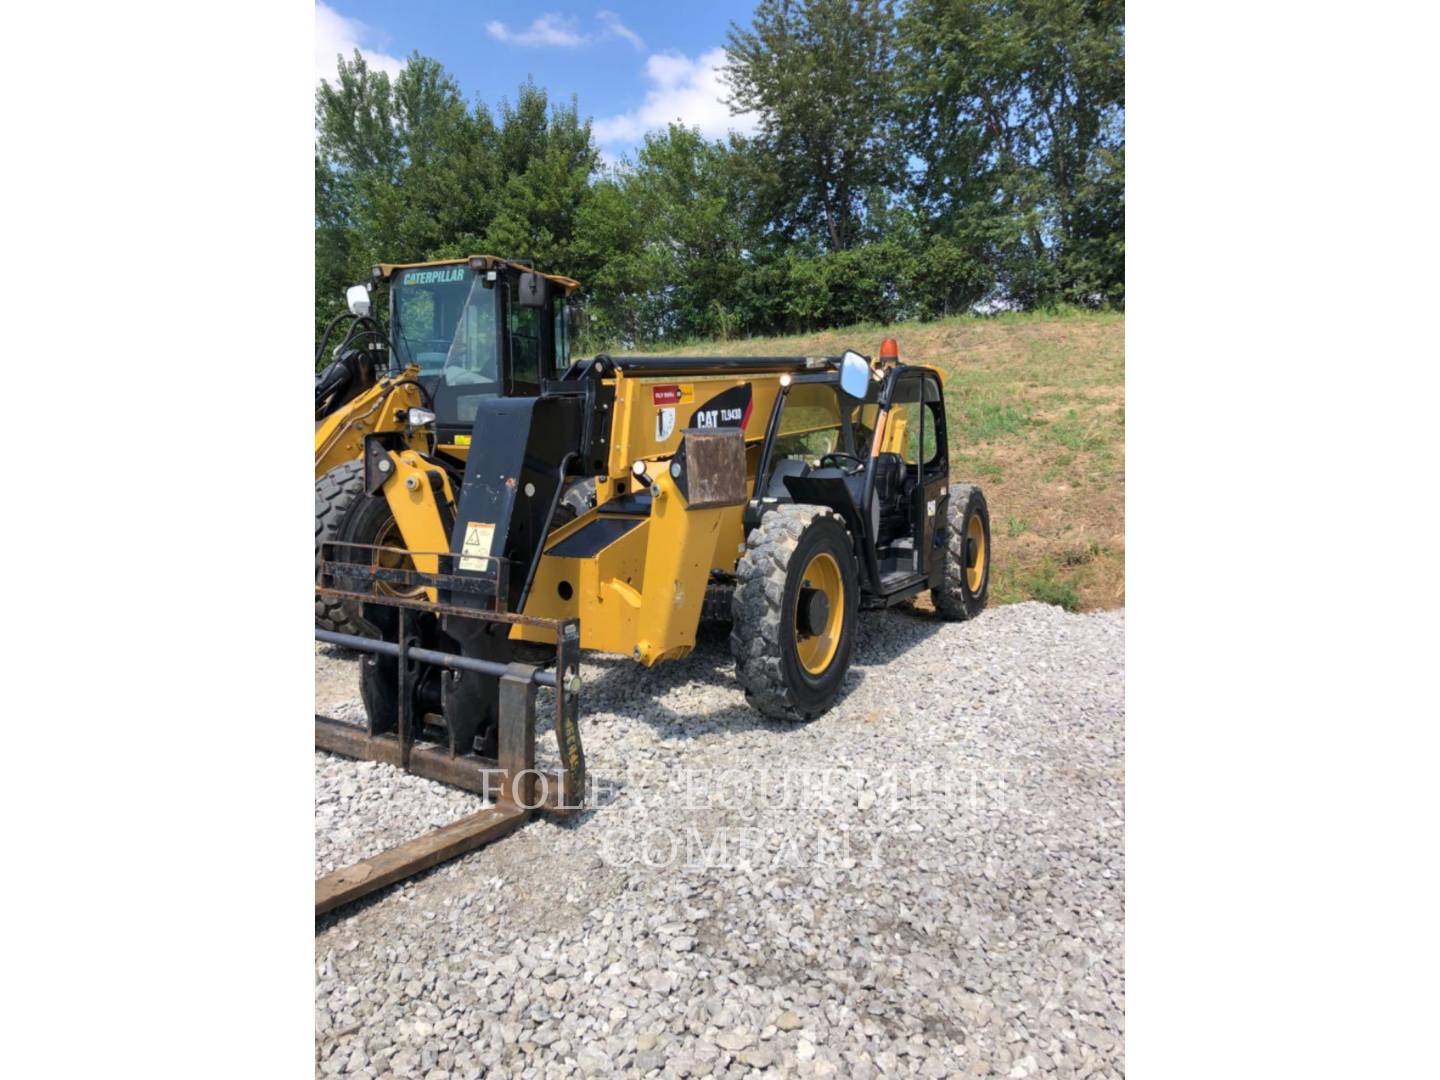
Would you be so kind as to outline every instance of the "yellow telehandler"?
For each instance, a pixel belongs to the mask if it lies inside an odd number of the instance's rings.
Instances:
[[[464,462],[444,451],[461,432],[436,418],[433,453],[412,445],[397,431],[364,436],[361,489],[323,553],[317,595],[355,605],[361,634],[316,630],[317,639],[358,649],[366,727],[316,717],[316,747],[381,762],[496,797],[495,806],[368,863],[316,882],[319,912],[510,830],[539,808],[562,812],[579,806],[586,786],[579,728],[579,649],[621,654],[649,667],[690,653],[708,596],[728,609],[736,677],[752,707],[775,719],[806,722],[825,713],[843,692],[860,608],[889,608],[927,591],[943,619],[969,619],[984,609],[988,593],[991,537],[987,501],[977,485],[951,485],[942,373],[901,363],[894,340],[885,340],[877,363],[852,350],[839,357],[712,357],[600,356],[576,362],[523,397],[479,392],[462,412],[472,443]],[[552,689],[560,769],[537,774],[534,752],[536,694]],[[504,327],[506,306],[482,303],[473,314],[478,334]],[[566,495],[585,489],[588,503],[567,515]]]

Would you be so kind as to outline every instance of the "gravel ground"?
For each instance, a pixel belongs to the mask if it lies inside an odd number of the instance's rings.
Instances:
[[[769,722],[745,707],[721,632],[709,631],[691,658],[647,671],[621,658],[587,656],[581,720],[595,807],[566,823],[538,820],[498,843],[316,921],[317,1072],[327,1074],[437,1078],[588,1075],[1105,1077],[1123,1075],[1123,611],[1077,615],[1029,602],[991,610],[969,625],[903,612],[864,614],[846,694],[832,712],[806,727]],[[316,754],[316,876],[480,807],[480,799],[382,767]],[[317,710],[358,720],[354,660],[317,648]],[[548,724],[536,737],[554,755]]]

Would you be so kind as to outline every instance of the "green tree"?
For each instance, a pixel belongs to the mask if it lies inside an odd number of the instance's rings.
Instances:
[[[356,173],[375,171],[390,173],[398,166],[402,157],[401,144],[392,122],[394,113],[391,83],[385,71],[371,71],[357,48],[352,59],[338,57],[337,79],[333,85],[323,80],[318,83],[316,91],[317,145],[320,156],[334,167]]]
[[[580,120],[575,103],[552,110],[544,91],[526,82],[514,106],[502,104],[500,125],[483,103],[468,109],[455,82],[436,61],[414,54],[393,81],[383,72],[370,71],[358,52],[351,60],[340,59],[335,85],[320,83],[316,96],[316,256],[317,328],[343,308],[343,284],[366,279],[372,264],[461,256],[486,251],[535,259],[548,268],[573,271],[575,222],[591,194],[589,181],[597,160],[588,122]]]
[[[932,228],[988,259],[997,269],[1003,293],[1026,306],[1066,299],[1084,302],[1115,302],[1123,296],[1123,183],[1124,9],[1121,0],[910,0],[899,23],[899,68],[906,151],[920,163],[913,194]]]
[[[817,237],[829,251],[842,251],[862,240],[865,202],[872,192],[892,190],[903,175],[903,161],[893,139],[897,103],[892,69],[895,33],[894,3],[886,0],[760,0],[748,30],[732,24],[727,45],[732,107],[758,114],[760,129],[756,142],[772,164],[775,184],[763,197],[776,203],[775,226],[788,238]]]
[[[592,137],[590,120],[581,120],[574,98],[565,106],[552,107],[545,92],[528,81],[521,87],[516,104],[502,103],[501,120],[495,140],[497,178],[488,193],[495,211],[484,236],[487,248],[496,255],[536,260],[537,265],[575,275],[585,269],[576,262],[575,225],[591,193],[590,181],[599,161]]]
[[[580,279],[581,349],[626,347],[698,336],[728,337],[957,314],[990,296],[1030,307],[1059,302],[1120,305],[1124,299],[1124,23],[1120,0],[908,0],[897,20],[893,0],[760,0],[748,29],[732,26],[727,45],[732,106],[758,114],[759,132],[715,142],[679,125],[648,135],[629,161],[601,170],[590,127],[574,99],[559,105],[531,81],[493,114],[483,101],[470,105],[440,63],[414,54],[395,78],[369,69],[359,54],[339,61],[336,80],[316,90],[315,227],[317,328],[342,308],[344,285],[368,278],[370,265],[489,253],[526,260]]]

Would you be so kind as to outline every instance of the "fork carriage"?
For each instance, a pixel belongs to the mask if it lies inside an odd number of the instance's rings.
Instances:
[[[578,628],[573,620],[558,621],[508,612],[495,599],[504,595],[505,566],[496,558],[487,574],[429,573],[394,564],[408,553],[374,546],[328,542],[323,545],[317,594],[362,610],[372,630],[377,622],[393,622],[394,632],[388,637],[354,635],[316,627],[315,640],[360,652],[362,664],[395,681],[394,709],[367,702],[366,726],[315,715],[315,748],[350,758],[380,762],[425,778],[473,792],[493,802],[491,806],[369,859],[327,875],[316,882],[316,916],[505,835],[537,812],[561,816],[574,813],[582,806],[586,777],[579,722]],[[554,663],[546,667],[513,661],[507,663],[421,647],[417,621],[465,620],[470,634],[487,626],[537,625],[556,635]],[[452,722],[437,726],[414,705],[426,697],[410,692],[422,665],[453,683],[463,674],[477,677],[495,689],[495,737],[492,755],[481,754],[474,727]],[[554,772],[536,770],[535,739],[537,700],[541,687],[551,690],[559,766]],[[425,599],[426,590],[444,590],[491,607],[458,607]],[[450,570],[454,555],[436,553],[436,564]]]

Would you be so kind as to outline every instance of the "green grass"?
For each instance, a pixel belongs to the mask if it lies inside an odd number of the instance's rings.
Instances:
[[[1002,436],[1020,434],[1031,422],[1030,409],[1024,404],[1018,405],[1008,400],[984,400],[977,398],[966,398],[953,410],[947,410],[947,426],[953,426],[954,433],[969,443],[992,441]]]
[[[1059,577],[1056,568],[1047,562],[1036,572],[1022,580],[1029,597],[1044,603],[1057,605],[1068,611],[1077,611],[1081,609],[1081,597],[1074,584]]]

